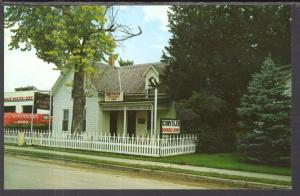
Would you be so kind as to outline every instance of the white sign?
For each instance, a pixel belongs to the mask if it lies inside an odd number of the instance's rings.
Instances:
[[[4,101],[22,101],[33,100],[33,96],[24,96],[22,97],[8,97],[4,98]]]
[[[168,119],[163,119],[165,120],[161,120],[161,133],[164,134],[179,134],[180,132],[180,120]]]
[[[123,101],[123,91],[106,91],[105,94],[105,102],[121,101]]]

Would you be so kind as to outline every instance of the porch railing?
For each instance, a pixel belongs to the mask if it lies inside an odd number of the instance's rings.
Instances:
[[[76,134],[63,133],[59,134],[51,133],[45,133],[33,130],[32,132],[26,130],[8,129],[4,129],[4,143],[18,143],[18,135],[19,131],[24,131],[25,141],[27,145],[33,145],[53,147],[86,150],[119,153],[137,155],[159,157],[183,154],[194,153],[196,148],[196,135],[188,134],[182,134],[165,138],[136,137],[132,137],[116,135],[112,136],[107,134],[86,133]]]

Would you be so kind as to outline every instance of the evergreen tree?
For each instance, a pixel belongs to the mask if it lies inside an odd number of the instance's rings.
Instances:
[[[226,152],[235,150],[235,135],[233,131],[225,129],[225,120],[224,116],[228,115],[226,105],[223,100],[217,97],[206,92],[193,92],[193,95],[188,99],[182,102],[184,107],[186,111],[182,110],[179,113],[183,111],[185,113],[177,116],[180,118],[182,126],[190,125],[191,130],[196,127],[196,132],[198,135],[197,152],[203,153]]]
[[[265,61],[259,73],[254,74],[248,86],[248,93],[242,97],[240,106],[237,110],[240,118],[240,127],[247,133],[242,137],[238,149],[250,160],[256,162],[272,164],[287,164],[290,162],[291,140],[291,129],[290,125],[291,113],[291,97],[287,93],[287,83],[286,76],[289,75],[282,67],[274,63],[272,59],[269,56]]]
[[[123,60],[121,57],[118,62],[120,66],[120,67],[127,66],[132,66],[134,63],[134,61],[127,60]]]
[[[218,146],[227,144],[229,149],[233,149],[228,145],[234,145],[231,139],[233,134],[240,129],[237,125],[238,117],[236,110],[239,104],[241,96],[246,92],[248,83],[252,74],[258,72],[266,56],[270,53],[274,58],[274,62],[283,65],[290,64],[290,19],[291,17],[290,6],[275,5],[273,6],[247,6],[243,5],[233,6],[222,5],[198,6],[185,6],[172,6],[171,10],[168,14],[169,24],[169,30],[172,35],[162,57],[162,62],[168,65],[166,69],[165,73],[162,77],[162,81],[170,98],[176,101],[188,100],[189,104],[185,105],[193,112],[188,116],[193,116],[194,119],[183,123],[182,122],[182,129],[189,129],[183,126],[184,125],[195,125],[194,129],[198,130],[200,135],[204,134],[207,136],[206,140],[216,141],[210,145],[220,149],[226,149]],[[214,112],[217,106],[220,107],[217,111],[222,111],[222,115],[215,115]],[[203,112],[197,108],[206,107],[208,112]],[[223,104],[215,104],[214,101],[221,102]],[[188,121],[189,119],[184,118],[180,121]],[[211,116],[217,120],[212,122]],[[221,139],[216,140],[215,134]],[[190,121],[203,122],[201,124]],[[203,146],[201,151],[206,149]],[[195,96],[192,92],[196,92]],[[202,105],[206,102],[206,106]],[[203,125],[207,125],[206,129]]]

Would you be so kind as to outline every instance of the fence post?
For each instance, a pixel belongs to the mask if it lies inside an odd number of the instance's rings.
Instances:
[[[38,132],[40,140],[40,146],[42,146],[42,134],[39,132]]]
[[[159,135],[157,137],[158,144],[157,142],[158,146],[158,155],[160,158],[161,153],[160,155],[161,145],[161,143]]]

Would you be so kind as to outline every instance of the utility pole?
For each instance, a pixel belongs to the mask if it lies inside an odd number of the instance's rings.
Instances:
[[[33,124],[34,112],[34,108],[35,94],[35,90],[33,93],[33,102],[32,106],[31,119],[31,129],[30,129],[32,133],[33,129]]]

